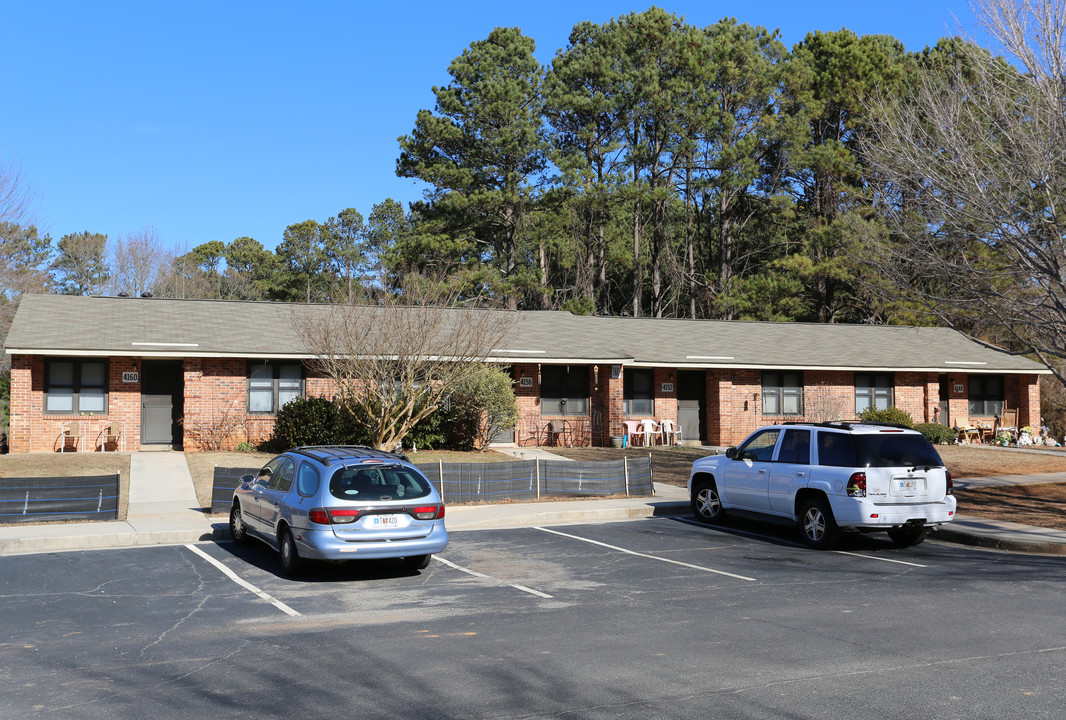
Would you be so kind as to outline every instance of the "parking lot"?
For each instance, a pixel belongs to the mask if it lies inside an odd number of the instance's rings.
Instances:
[[[709,529],[678,517],[626,522],[454,533],[450,547],[422,572],[392,561],[313,566],[299,581],[281,577],[275,554],[262,545],[213,544],[0,557],[3,718],[61,713],[68,717],[292,717],[324,712],[352,717],[483,718],[812,717],[1060,717],[1066,698],[1066,621],[1062,610],[1066,560],[966,549],[933,541],[901,551],[879,536],[851,538],[835,553],[801,548],[792,531],[748,524]]]

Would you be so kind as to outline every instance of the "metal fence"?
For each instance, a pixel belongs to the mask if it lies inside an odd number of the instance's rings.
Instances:
[[[119,486],[119,474],[100,476],[12,478],[0,478],[0,523],[10,524],[24,522],[51,522],[65,520],[98,521],[115,520],[118,516]]]
[[[441,494],[445,502],[451,504],[513,500],[533,500],[556,497],[608,496],[616,495],[649,496],[653,494],[651,457],[598,462],[548,461],[535,460],[495,463],[448,463],[416,464]],[[258,473],[258,468],[228,468],[216,467],[214,473],[211,512],[218,514],[228,513],[233,491],[239,483],[242,475]]]

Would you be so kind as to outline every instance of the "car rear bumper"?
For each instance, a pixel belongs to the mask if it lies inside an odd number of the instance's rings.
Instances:
[[[300,556],[312,559],[333,560],[346,560],[405,557],[443,552],[448,543],[448,535],[442,521],[433,525],[428,535],[419,538],[407,539],[364,541],[348,541],[337,537],[331,529],[321,530],[303,530],[295,536]]]
[[[954,496],[946,496],[943,502],[925,503],[876,503],[869,499],[865,499],[834,509],[834,518],[838,526],[845,528],[850,527],[866,529],[884,529],[910,523],[930,525],[942,524],[955,519],[956,503]]]

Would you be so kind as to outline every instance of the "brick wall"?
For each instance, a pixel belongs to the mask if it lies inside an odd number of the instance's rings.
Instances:
[[[57,451],[61,446],[63,424],[76,419],[89,425],[88,444],[96,448],[109,421],[123,423],[127,452],[140,448],[140,382],[122,382],[123,373],[140,371],[139,358],[109,358],[108,413],[91,416],[44,414],[44,357],[19,355],[12,358],[10,448],[12,452]],[[854,373],[847,371],[804,371],[804,416],[762,416],[762,372],[757,370],[716,369],[706,371],[705,437],[711,445],[735,444],[762,425],[791,420],[823,421],[854,418]],[[275,415],[247,413],[247,360],[236,358],[186,358],[183,362],[184,402],[184,446],[187,451],[198,451],[191,429],[195,426],[228,426],[224,446],[228,450],[245,440],[254,444],[271,437]],[[531,444],[534,431],[542,438],[544,426],[551,420],[566,421],[575,426],[583,425],[584,438],[575,438],[601,447],[624,433],[623,393],[625,368],[616,379],[611,377],[611,365],[588,365],[590,406],[588,415],[559,417],[541,413],[541,375],[538,363],[516,363],[513,368],[520,419],[515,438],[521,444]],[[895,372],[894,403],[911,414],[916,422],[932,422],[940,401],[940,385],[937,373]],[[1005,375],[1005,400],[1007,407],[1019,409],[1019,424],[1037,427],[1040,421],[1039,379],[1034,375]],[[677,420],[677,369],[665,367],[654,369],[654,414],[657,419]],[[946,373],[951,423],[988,420],[992,418],[968,418],[967,373]],[[331,380],[308,372],[304,389],[308,396],[331,397],[335,390]],[[530,378],[530,386],[522,387],[521,378]],[[673,390],[663,391],[663,385],[673,385]]]

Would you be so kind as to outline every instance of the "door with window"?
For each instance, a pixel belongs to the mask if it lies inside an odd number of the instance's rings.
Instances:
[[[677,376],[678,382],[677,392],[678,400],[678,423],[681,427],[683,440],[704,440],[706,389],[706,371],[700,371],[679,371]]]
[[[144,360],[142,365],[141,404],[141,445],[170,445],[178,449],[182,444],[181,420],[183,413],[183,377],[182,360]]]

